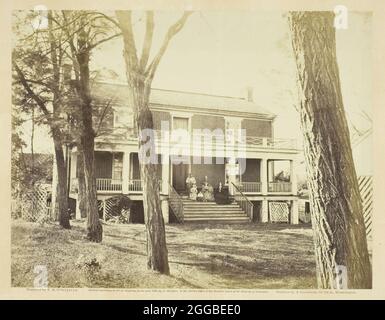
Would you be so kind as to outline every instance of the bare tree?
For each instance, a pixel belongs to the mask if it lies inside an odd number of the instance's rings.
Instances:
[[[182,16],[175,24],[171,25],[159,50],[150,63],[149,60],[152,45],[154,29],[154,13],[150,11],[146,13],[146,27],[141,55],[138,57],[132,23],[131,11],[116,11],[116,16],[118,20],[117,24],[122,31],[124,46],[124,57],[126,65],[126,73],[129,90],[129,103],[133,108],[139,134],[145,129],[153,129],[153,123],[152,114],[149,108],[149,99],[152,81],[158,66],[169,45],[170,40],[182,29],[186,22],[190,12],[186,12]],[[169,274],[168,254],[166,243],[165,227],[160,205],[159,186],[157,175],[156,165],[152,163],[144,163],[142,162],[140,166],[143,185],[143,202],[146,228],[147,232],[147,267],[165,274]],[[144,141],[139,138],[139,149],[146,143],[152,144],[152,150],[154,150],[154,140]]]
[[[297,67],[301,97],[300,110],[301,123],[304,140],[304,145],[312,210],[312,223],[314,231],[318,286],[322,288],[336,288],[336,274],[338,266],[345,266],[347,271],[348,287],[357,289],[372,288],[372,275],[366,239],[366,233],[358,184],[353,161],[349,132],[343,104],[336,54],[336,45],[335,32],[333,26],[334,15],[330,12],[290,12],[289,17],[289,23],[292,35],[292,43]]]

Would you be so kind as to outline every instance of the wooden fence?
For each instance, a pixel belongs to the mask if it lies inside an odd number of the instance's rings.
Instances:
[[[14,202],[12,205],[11,210],[20,210],[20,214],[22,219],[27,221],[38,222],[42,222],[47,221],[52,219],[51,214],[51,209],[50,207],[51,203],[48,203],[49,193],[49,188],[45,185],[38,185],[30,190],[22,194],[20,201]]]

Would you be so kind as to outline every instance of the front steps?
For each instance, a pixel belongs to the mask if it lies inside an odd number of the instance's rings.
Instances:
[[[249,219],[245,212],[235,203],[224,205],[217,204],[214,202],[199,202],[186,199],[183,199],[184,223],[227,223],[225,224],[233,223],[249,223]]]

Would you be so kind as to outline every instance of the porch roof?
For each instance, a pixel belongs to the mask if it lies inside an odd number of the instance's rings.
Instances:
[[[210,110],[224,113],[228,112],[235,113],[246,113],[250,114],[254,117],[270,119],[274,119],[276,115],[270,112],[258,105],[244,98],[215,95],[200,93],[188,92],[153,88],[151,91],[150,102],[151,106],[162,106],[166,108],[181,107],[185,110],[192,109]],[[97,82],[94,86],[93,90],[95,96],[104,98],[109,97],[113,100],[113,104],[118,105],[123,105],[127,103],[128,99],[128,92],[126,84],[118,83]]]

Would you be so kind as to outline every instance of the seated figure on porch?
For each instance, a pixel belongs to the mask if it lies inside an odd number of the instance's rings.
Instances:
[[[203,194],[201,191],[197,194],[197,198],[195,199],[199,202],[202,202],[204,197],[203,198]]]
[[[214,201],[214,190],[211,184],[208,183],[208,180],[206,175],[205,177],[205,181],[202,186],[203,200],[204,201]]]
[[[196,199],[197,201],[197,196],[198,190],[196,185],[195,182],[191,188],[190,187],[190,192],[189,197],[190,199],[195,201]]]
[[[190,194],[190,190],[195,183],[196,185],[196,180],[194,176],[193,178],[191,171],[186,179],[186,183],[187,189],[188,194]]]

